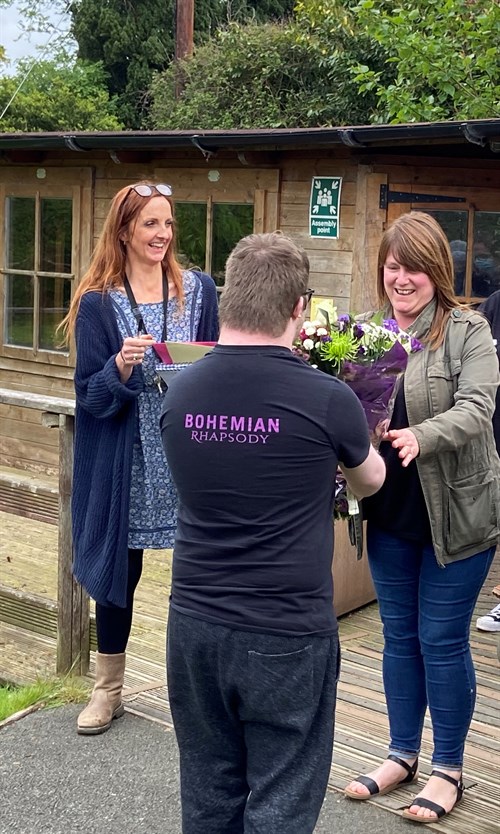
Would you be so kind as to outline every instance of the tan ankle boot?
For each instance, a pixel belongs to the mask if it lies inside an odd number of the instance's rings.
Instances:
[[[103,733],[109,729],[114,719],[124,715],[124,709],[121,699],[124,677],[126,657],[125,653],[108,655],[96,652],[96,680],[89,704],[85,708],[78,717],[77,728],[77,733],[90,735]]]

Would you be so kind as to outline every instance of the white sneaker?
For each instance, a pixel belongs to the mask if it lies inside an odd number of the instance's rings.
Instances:
[[[492,609],[489,613],[478,618],[476,624],[477,628],[482,631],[493,632],[500,632],[500,604]]]

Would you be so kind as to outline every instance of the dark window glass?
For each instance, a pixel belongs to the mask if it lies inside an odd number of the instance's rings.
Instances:
[[[254,212],[253,205],[244,205],[221,203],[215,203],[213,207],[212,265],[211,273],[217,285],[222,286],[224,282],[225,266],[227,258],[236,243],[243,237],[253,232]]]
[[[467,252],[467,235],[468,211],[452,210],[431,210],[425,209],[426,213],[432,215],[442,227],[449,241],[454,264],[455,282],[455,292],[457,296],[463,296],[465,292],[465,283]]]
[[[40,272],[71,273],[72,229],[72,201],[68,199],[48,198],[41,198],[41,230],[40,241],[41,245],[40,258]]]
[[[68,311],[71,294],[71,283],[69,279],[41,276],[40,281],[39,348],[50,350],[68,350],[60,346],[61,336],[56,334],[57,327]]]
[[[477,211],[474,217],[473,251],[472,274],[472,297],[486,297],[496,290],[500,289],[500,212],[487,212]]]
[[[8,197],[6,201],[6,264],[7,268],[23,270],[33,270],[35,266],[35,198]]]
[[[34,302],[34,280],[31,276],[7,275],[5,279],[6,283],[5,326],[5,339],[8,344],[19,346],[33,347],[33,324]]]
[[[187,268],[196,267],[205,272],[206,266],[206,241],[207,207],[205,203],[186,202],[188,203],[176,203],[175,210],[177,237],[177,248],[180,262]]]

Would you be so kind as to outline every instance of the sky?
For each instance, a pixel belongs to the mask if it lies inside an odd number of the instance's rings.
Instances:
[[[2,74],[9,74],[15,72],[15,61],[21,58],[28,58],[37,56],[37,46],[45,46],[49,40],[50,34],[32,33],[28,36],[22,33],[20,26],[20,12],[15,2],[9,9],[0,8],[0,44],[5,47],[8,64],[0,67]],[[54,20],[59,22],[60,14]],[[63,20],[60,28],[65,28]]]

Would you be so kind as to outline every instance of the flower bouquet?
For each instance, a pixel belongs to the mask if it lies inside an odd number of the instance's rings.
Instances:
[[[384,319],[382,312],[363,319],[348,315],[334,316],[334,321],[305,321],[294,346],[294,353],[322,371],[341,379],[351,388],[361,402],[367,418],[372,444],[377,448],[389,424],[397,391],[397,383],[406,369],[409,354],[422,348],[422,344],[400,328],[394,319]],[[334,507],[334,518],[348,518],[351,541],[357,546],[358,558],[361,558],[360,530],[361,523],[357,501],[349,492],[344,478],[339,471],[337,478]]]

